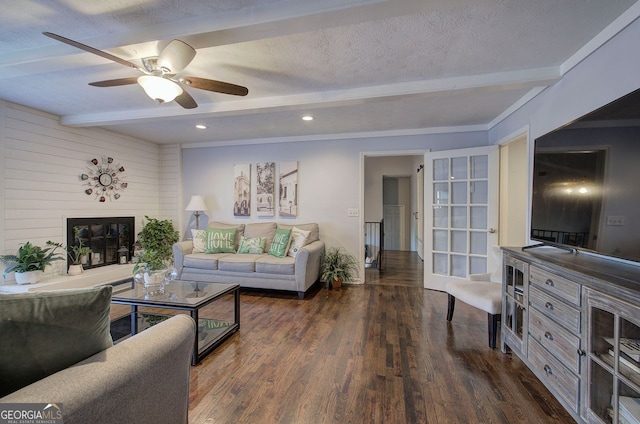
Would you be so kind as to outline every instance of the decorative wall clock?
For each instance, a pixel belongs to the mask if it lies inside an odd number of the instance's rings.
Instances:
[[[125,168],[119,164],[115,164],[113,158],[109,157],[102,157],[101,160],[95,158],[91,160],[87,168],[87,173],[81,175],[81,179],[88,188],[84,190],[86,194],[95,196],[100,202],[105,202],[108,197],[111,200],[117,200],[121,196],[120,192],[127,188],[128,183],[124,181],[124,174]]]

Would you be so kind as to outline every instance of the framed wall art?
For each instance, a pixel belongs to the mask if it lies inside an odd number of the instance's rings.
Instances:
[[[250,202],[251,196],[251,164],[234,164],[234,216],[241,217],[246,216],[250,216],[251,212],[251,206]]]
[[[298,209],[298,161],[293,162],[286,162],[280,163],[279,180],[279,215],[282,217],[297,217]]]
[[[257,183],[256,190],[256,197],[257,217],[273,217],[275,214],[275,206],[276,202],[275,195],[275,162],[264,162],[256,164]]]

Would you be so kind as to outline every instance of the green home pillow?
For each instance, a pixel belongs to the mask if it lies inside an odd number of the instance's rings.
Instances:
[[[284,257],[287,251],[289,244],[291,232],[291,229],[287,229],[277,228],[271,244],[268,254],[277,257]]]
[[[103,286],[95,288],[9,294],[0,294],[0,397],[4,396],[66,368],[108,348],[113,344],[110,333],[110,307],[112,286]]]
[[[237,229],[235,228],[222,229],[212,228],[208,228],[206,231],[206,246],[205,253],[235,253],[235,240]]]
[[[263,254],[266,243],[266,237],[261,237],[251,238],[242,236],[238,250],[238,253]]]

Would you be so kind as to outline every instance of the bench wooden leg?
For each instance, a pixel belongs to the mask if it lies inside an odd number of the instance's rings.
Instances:
[[[450,294],[448,294],[448,306],[447,317],[447,321],[451,321],[453,316],[455,305],[455,297]]]
[[[501,314],[488,314],[488,329],[489,345],[491,349],[496,349],[496,342],[498,326],[498,323],[501,319]]]

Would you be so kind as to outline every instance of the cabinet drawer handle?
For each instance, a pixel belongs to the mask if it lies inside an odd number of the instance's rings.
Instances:
[[[545,365],[544,367],[544,371],[548,376],[553,375],[553,373],[551,369],[548,365]]]
[[[546,302],[545,307],[546,308],[549,310],[553,310],[554,308],[552,303],[548,302]]]
[[[554,284],[553,280],[549,279],[547,279],[545,283],[549,286],[552,287],[554,286]]]
[[[577,350],[577,354],[581,357],[582,357],[586,356],[586,352],[583,350],[579,348]]]
[[[553,341],[553,337],[551,333],[547,331],[544,336],[548,339],[548,340]]]

